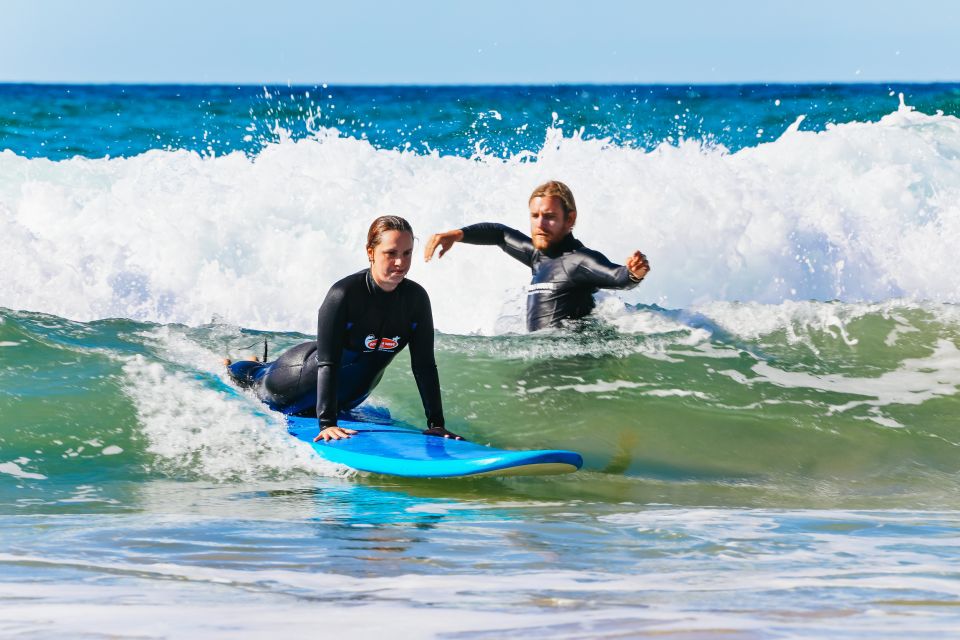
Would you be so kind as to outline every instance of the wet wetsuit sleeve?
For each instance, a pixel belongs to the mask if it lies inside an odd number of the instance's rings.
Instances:
[[[571,276],[572,281],[576,283],[600,288],[623,289],[631,289],[638,284],[640,280],[634,280],[626,266],[614,264],[598,252],[584,249],[580,251],[580,259]]]
[[[347,314],[346,293],[343,287],[335,285],[329,291],[318,313],[317,347],[316,356],[318,363],[317,392],[317,402],[316,411],[321,429],[337,424],[338,406],[337,401],[339,369],[342,357],[342,336]]]
[[[425,411],[428,428],[444,427],[445,423],[442,406],[439,377],[434,354],[434,327],[431,307],[428,295],[423,291],[418,302],[417,325],[411,335],[410,346],[411,365]]]
[[[461,229],[464,235],[461,241],[469,244],[488,245],[496,245],[509,255],[528,266],[532,265],[535,250],[530,238],[516,230],[497,223],[478,223]]]

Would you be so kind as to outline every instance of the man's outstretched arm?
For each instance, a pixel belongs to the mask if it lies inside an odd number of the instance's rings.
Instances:
[[[647,259],[640,251],[636,251],[627,258],[625,266],[617,265],[611,262],[604,256],[598,252],[584,249],[582,258],[572,276],[576,282],[602,288],[625,289],[633,288],[646,276],[650,269]]]
[[[458,229],[448,231],[431,235],[426,244],[424,254],[424,259],[427,263],[432,259],[433,255],[438,247],[440,247],[440,252],[437,258],[442,258],[452,247],[455,243],[463,240],[463,231]]]
[[[469,244],[490,245],[497,245],[510,256],[529,266],[533,258],[534,248],[529,237],[516,230],[497,223],[478,223],[460,229],[434,234],[429,239],[425,248],[424,255],[425,261],[429,261],[439,246],[441,250],[438,257],[443,257],[452,247],[457,242],[464,242]]]

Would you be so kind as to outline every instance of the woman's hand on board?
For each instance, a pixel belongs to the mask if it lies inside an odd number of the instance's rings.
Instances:
[[[432,427],[421,432],[425,435],[446,438],[456,440],[465,440],[463,437],[447,430],[443,427]]]
[[[327,442],[333,440],[346,439],[358,432],[355,430],[346,428],[342,428],[334,425],[322,429],[318,435],[314,438],[314,442],[322,441]]]

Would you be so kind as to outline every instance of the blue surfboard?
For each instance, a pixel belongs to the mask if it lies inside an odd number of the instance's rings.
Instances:
[[[338,425],[359,432],[347,439],[327,442],[312,442],[318,432],[317,418],[287,417],[288,430],[291,435],[311,445],[322,458],[361,471],[398,476],[428,478],[483,476],[549,475],[574,472],[582,466],[582,457],[576,452],[560,450],[503,450],[469,442],[424,435],[418,430],[402,426],[390,420],[386,412],[365,415],[353,415],[356,419],[338,419]]]

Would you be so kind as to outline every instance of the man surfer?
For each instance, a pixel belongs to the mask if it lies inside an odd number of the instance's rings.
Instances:
[[[599,288],[630,289],[642,281],[650,269],[647,259],[639,250],[627,257],[625,266],[613,264],[602,254],[587,248],[573,237],[572,231],[577,219],[577,211],[572,191],[560,181],[550,181],[536,187],[529,199],[531,238],[505,225],[494,223],[479,223],[462,228],[432,235],[426,245],[424,256],[426,261],[430,261],[439,246],[441,259],[456,242],[485,245],[496,245],[509,255],[531,268],[532,278],[527,297],[527,327],[530,332],[557,325],[563,320],[583,318],[594,309],[593,295]]]

